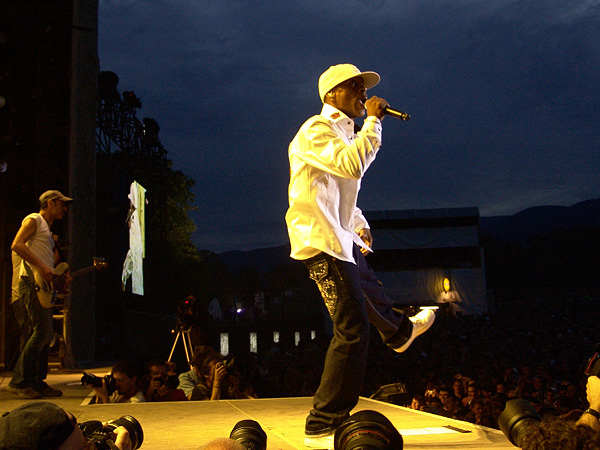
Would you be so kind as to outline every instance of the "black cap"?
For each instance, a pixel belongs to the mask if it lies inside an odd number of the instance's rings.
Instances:
[[[56,450],[72,433],[75,426],[61,407],[49,402],[30,402],[3,414],[0,418],[0,450],[19,450],[23,449],[38,450]]]

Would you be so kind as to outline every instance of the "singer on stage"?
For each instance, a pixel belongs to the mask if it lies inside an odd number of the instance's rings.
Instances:
[[[312,117],[304,123],[289,146],[290,179],[289,190],[289,207],[286,220],[291,246],[291,257],[304,262],[311,278],[316,282],[333,323],[334,331],[326,356],[321,382],[314,396],[313,405],[305,425],[305,445],[314,448],[333,448],[333,434],[357,404],[367,359],[370,322],[376,326],[384,342],[397,352],[404,352],[417,336],[425,332],[433,323],[436,315],[429,309],[409,318],[392,309],[392,305],[374,274],[367,266],[363,254],[370,253],[373,240],[367,221],[356,204],[362,178],[380,150],[382,139],[382,122],[388,102],[378,97],[368,98],[366,91],[379,83],[380,77],[376,72],[362,72],[350,63],[331,66],[320,76],[318,87],[323,106],[320,114]],[[360,128],[353,119],[364,116],[366,110],[367,116]]]

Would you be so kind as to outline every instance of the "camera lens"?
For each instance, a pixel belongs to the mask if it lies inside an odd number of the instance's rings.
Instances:
[[[179,378],[175,375],[170,375],[172,376],[168,376],[165,383],[166,387],[170,389],[175,389],[178,387],[179,383]]]
[[[236,424],[230,434],[230,439],[238,442],[244,446],[247,450],[266,450],[267,439],[267,435],[257,422],[253,420],[242,420]]]
[[[130,439],[132,443],[132,450],[136,450],[142,445],[144,436],[143,434],[143,430],[140,424],[134,417],[129,415],[125,415],[118,419],[108,422],[105,428],[109,429],[113,432],[117,427],[122,426],[128,430]]]
[[[403,447],[403,440],[401,435],[391,422],[382,414],[376,411],[370,410],[363,410],[354,414],[347,419],[335,433],[334,440],[334,446],[336,450],[401,450]]]
[[[589,359],[584,371],[585,375],[590,376],[598,376],[600,373],[600,345],[597,345],[595,351]]]
[[[103,425],[102,422],[96,420],[79,423],[79,426],[85,438],[89,440],[95,444],[95,448],[101,450],[109,450],[114,447],[114,443],[109,442],[114,439],[114,432],[117,427],[122,426],[128,431],[132,446],[132,450],[138,449],[143,444],[143,431],[141,426],[135,418],[129,415],[125,415],[118,419],[112,420]]]
[[[91,387],[101,387],[103,383],[102,382],[102,378],[96,376],[92,374],[86,373],[84,371],[81,381],[82,384]]]
[[[520,447],[521,441],[527,432],[527,428],[542,421],[541,417],[529,402],[523,399],[512,399],[507,402],[504,410],[498,418],[498,424],[501,430],[513,445]]]

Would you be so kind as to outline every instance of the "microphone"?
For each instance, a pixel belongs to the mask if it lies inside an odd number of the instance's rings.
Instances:
[[[394,109],[388,106],[387,105],[384,109],[385,113],[390,116],[401,120],[406,121],[410,120],[410,115],[404,112],[397,110]]]

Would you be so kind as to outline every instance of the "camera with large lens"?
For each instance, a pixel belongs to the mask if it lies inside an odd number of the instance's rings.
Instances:
[[[370,410],[363,410],[352,415],[342,423],[342,424],[336,431],[334,437],[334,448],[337,450],[402,450],[403,446],[403,440],[401,435],[391,422],[382,414],[376,411]]]
[[[230,439],[238,442],[244,446],[247,450],[266,450],[267,440],[267,435],[257,422],[253,420],[242,420],[235,425],[230,434]]]
[[[189,330],[192,326],[197,325],[198,320],[196,306],[196,301],[195,297],[190,295],[184,300],[178,302],[177,309],[177,330]]]
[[[129,432],[129,437],[132,444],[132,450],[138,449],[143,444],[143,431],[141,425],[133,416],[125,415],[118,419],[112,420],[103,425],[101,421],[90,421],[84,422],[79,425],[85,438],[94,443],[96,449],[105,450],[112,450],[111,443],[113,446],[116,438],[115,428],[122,426]]]
[[[178,387],[179,383],[179,378],[175,375],[168,375],[164,384],[165,386],[170,389],[175,389]]]
[[[103,379],[106,383],[106,387],[108,395],[109,396],[116,391],[116,381],[114,377],[110,374],[103,377],[99,377],[93,374],[87,373],[84,372],[81,379],[81,383],[86,386],[92,388],[97,388],[102,387]]]
[[[151,380],[154,381],[159,381],[162,387],[162,385],[163,385],[170,389],[175,389],[178,387],[179,383],[179,378],[175,375],[169,375],[165,377],[160,376],[156,376]]]
[[[527,433],[530,426],[538,424],[542,421],[541,417],[531,404],[527,401],[523,399],[512,399],[507,402],[504,410],[498,418],[498,424],[501,430],[514,446],[521,447],[522,440]]]
[[[599,376],[600,370],[600,344],[597,344],[595,348],[593,353],[589,359],[584,371],[585,375],[590,376]]]

